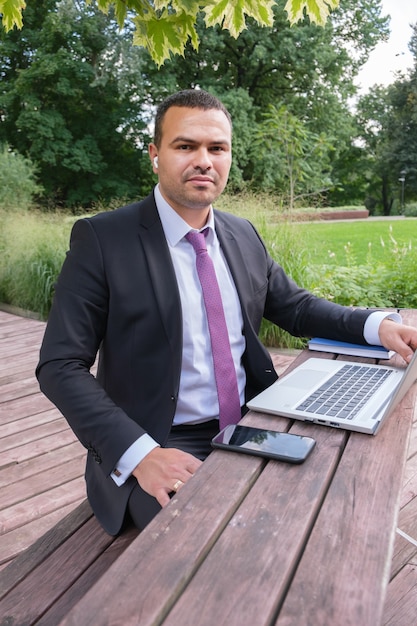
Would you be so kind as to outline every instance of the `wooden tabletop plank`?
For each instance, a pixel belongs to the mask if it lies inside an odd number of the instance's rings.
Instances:
[[[290,626],[296,621],[299,626],[315,623],[325,626],[333,626],[337,621],[337,616],[343,615],[344,625],[360,626],[380,624],[394,540],[402,477],[407,453],[407,441],[411,426],[415,396],[414,386],[401,403],[397,411],[386,420],[376,436],[351,433],[335,478],[331,486],[277,622],[278,626]],[[312,594],[312,584],[317,591]]]
[[[314,509],[324,488],[315,477],[316,471],[310,474],[311,490],[304,490],[305,506],[310,511],[310,520],[299,519],[298,511],[292,509],[294,500],[291,496],[291,489],[285,489],[284,503],[276,499],[275,509],[271,512],[260,505],[264,498],[269,502],[278,485],[287,480],[287,472],[293,475],[293,486],[300,485],[298,470],[307,475],[307,463],[297,467],[286,464],[270,463],[260,476],[251,491],[252,481],[266,463],[254,457],[217,451],[204,462],[204,472],[199,471],[141,535],[126,551],[94,588],[94,594],[87,594],[64,620],[62,624],[77,624],[83,615],[97,624],[113,623],[128,624],[137,619],[141,625],[159,623],[169,611],[177,596],[190,580],[190,596],[195,603],[196,594],[191,591],[200,572],[195,572],[222,532],[242,532],[253,533],[270,557],[271,524],[282,516],[282,509],[288,507],[291,513],[284,517],[287,532],[293,522],[308,526],[314,516]],[[328,441],[329,467],[337,462],[338,455],[345,433],[338,431],[327,431],[314,427],[323,439]],[[255,422],[261,427],[270,426],[285,431],[288,420],[257,414]],[[99,598],[109,593],[111,589],[120,600],[107,607],[101,622],[99,615]],[[240,502],[250,490],[243,507],[248,506],[253,517],[252,523],[241,525]],[[212,558],[211,552],[208,558],[222,571],[230,565],[227,558]],[[250,553],[256,549],[252,540],[249,551],[242,557],[250,563],[257,560]],[[209,610],[207,622],[202,622],[202,613],[198,609],[198,624],[215,622]],[[317,469],[324,482],[328,469],[320,463]],[[139,562],[146,573],[145,577],[138,576],[136,566]],[[282,570],[275,561],[270,564],[275,574]],[[244,623],[245,610],[239,609],[239,624]],[[252,575],[246,578],[248,588],[256,583]],[[295,558],[300,545],[291,552],[285,559]],[[276,528],[277,546],[281,540],[280,528]],[[244,591],[239,593],[239,602],[245,602]],[[259,530],[254,518],[262,524]],[[260,596],[257,588],[258,602],[262,603]],[[261,623],[248,620],[247,624]],[[261,570],[264,566],[260,561],[258,566]],[[206,597],[205,593],[201,596],[201,603]],[[287,535],[287,543],[291,544],[291,539]],[[217,552],[217,543],[212,552]],[[286,546],[281,552],[286,555]],[[314,462],[314,455],[308,461]],[[261,481],[265,476],[265,486]],[[170,537],[175,537],[174,545]],[[223,545],[223,537],[218,541]],[[238,563],[246,564],[239,559]]]
[[[248,626],[270,624],[278,608],[279,601],[291,580],[291,575],[298,563],[344,446],[347,433],[313,426],[308,428],[310,435],[317,440],[316,448],[308,459],[300,465],[271,461],[231,520],[217,543],[164,622],[164,626],[173,626],[179,624],[197,624],[204,626],[223,623],[229,626]],[[296,425],[289,431],[298,434],[307,430],[300,425]],[[230,459],[229,464],[235,463],[237,453],[225,453]]]
[[[37,626],[56,626],[68,613],[77,603],[80,597],[85,594],[108,569],[130,544],[139,533],[138,529],[134,528],[129,528],[120,536],[116,538],[113,542],[81,576],[57,602],[51,608],[37,623]],[[94,620],[91,624],[96,624]]]
[[[281,465],[239,455],[217,451],[203,464],[205,477],[200,471],[183,489],[129,548],[111,540],[106,550],[106,541],[101,542],[95,558],[90,559],[95,549],[92,539],[84,538],[77,558],[83,569],[87,561],[87,570],[77,570],[66,547],[56,554],[65,566],[69,563],[69,576],[59,591],[54,579],[51,585],[54,606],[48,609],[49,598],[41,598],[34,609],[30,608],[31,616],[46,611],[39,624],[54,626],[62,619],[64,624],[118,624],[125,626],[130,623],[143,625],[166,622],[175,625],[224,623],[224,610],[215,622],[210,606],[218,610],[216,599],[226,598],[236,609],[236,624],[242,625],[242,598],[250,604],[250,592],[261,607],[260,612],[253,611],[251,624],[261,624],[259,618],[273,624],[281,604],[280,593],[285,593],[294,573],[294,588],[310,594],[308,615],[311,619],[310,605],[315,610],[315,599],[311,604],[312,596],[319,594],[318,605],[327,593],[322,584],[323,571],[328,567],[328,561],[349,560],[350,551],[367,553],[365,558],[354,559],[353,568],[342,570],[342,576],[357,575],[360,567],[366,572],[359,572],[356,584],[364,586],[374,575],[385,577],[388,567],[392,541],[391,533],[382,533],[370,523],[370,517],[377,517],[384,526],[387,518],[380,515],[379,489],[386,479],[385,472],[390,472],[390,464],[385,462],[385,457],[390,455],[399,460],[399,465],[392,467],[387,506],[395,509],[398,503],[394,499],[399,466],[403,460],[396,454],[397,438],[401,439],[407,407],[405,406],[402,419],[396,425],[379,454],[369,453],[369,443],[358,445],[354,440],[378,442],[387,425],[374,437],[342,433],[347,440],[346,449],[351,454],[352,450],[359,460],[354,463],[343,455],[336,473],[335,483],[329,488],[329,497],[333,499],[332,509],[340,509],[333,514],[328,514],[324,524],[320,513],[315,525],[312,503],[326,482],[325,478],[317,485],[315,472],[301,482],[286,480],[286,500],[273,503],[272,511],[262,509],[265,499],[273,500],[274,489],[282,478],[272,466]],[[81,445],[73,438],[62,448],[62,441],[54,443],[52,435],[48,442],[48,452],[39,444],[30,453],[28,445],[24,445],[20,468],[16,457],[10,456],[12,450],[4,451],[0,444],[0,460],[9,465],[0,470],[0,482],[7,487],[8,477],[14,482],[19,482],[18,469],[29,479],[24,484],[25,494],[29,497],[31,491],[41,487],[43,472],[56,466],[55,451],[69,450]],[[37,393],[0,403],[0,438],[2,430],[2,420],[8,436],[19,432],[19,420],[22,427],[25,415],[34,428],[51,421],[41,414],[51,410],[51,405],[42,408],[37,402]],[[290,527],[292,532],[298,535],[298,547],[292,545],[287,535],[279,532],[277,553],[288,561],[274,558],[264,542],[265,531],[277,523],[281,532],[286,520],[296,516],[291,512],[291,497],[301,485],[310,485],[301,499],[303,506],[310,506],[311,516],[303,517]],[[27,372],[36,366],[37,353],[43,328],[36,349],[29,348],[27,363],[23,352],[13,359],[17,369],[3,367],[4,359],[0,365],[0,380],[6,384],[11,396],[25,394],[24,386],[13,385],[18,379],[14,372]],[[40,555],[35,574],[33,564],[25,570],[26,564],[21,562],[12,586],[22,581],[12,593],[16,603],[20,597],[29,597],[46,572],[40,565],[44,557]],[[407,475],[408,491],[401,496],[402,509],[398,523],[415,535],[415,494],[413,490],[413,471],[411,465]],[[410,577],[405,576],[404,558],[413,559],[409,541],[407,554],[398,554],[402,574],[393,580],[400,595],[405,586],[401,587],[400,580],[411,581],[406,590],[408,613],[403,617],[408,619],[416,613],[412,598],[415,588]],[[13,540],[30,543],[28,536],[31,526],[52,518],[59,511],[53,511],[23,527],[12,530],[2,537],[0,556],[7,536],[8,549],[12,549]],[[209,575],[229,569],[240,593],[228,592],[229,586],[219,585],[213,589],[203,578],[204,567]],[[237,562],[233,547],[238,538],[243,538],[244,545],[256,546],[257,563],[253,563],[253,550],[248,553],[252,558],[247,570]],[[306,611],[299,612],[299,593],[295,592],[296,619],[278,624],[304,624],[319,623],[324,626],[338,621],[303,621]],[[364,609],[358,621],[358,613],[347,613],[347,625],[352,623],[377,625],[378,610],[373,614],[371,622],[367,621],[368,611]],[[267,427],[275,420],[279,430],[286,430],[289,421],[257,414],[256,426]],[[318,541],[319,529],[323,537],[315,559],[310,558],[308,549],[302,549],[310,533],[311,541]],[[8,339],[21,333],[16,326],[13,331],[10,316],[6,322],[0,311],[0,332],[8,332]],[[200,610],[181,612],[181,604],[176,605],[177,597],[184,592],[184,605],[197,599],[201,603]],[[376,545],[382,546],[384,542],[389,542],[382,561],[373,564],[370,556]],[[351,515],[348,521],[363,531],[352,538],[349,533],[340,531],[346,515]],[[393,591],[387,614],[395,626],[403,623],[394,621],[399,614],[391,610],[398,597]],[[334,577],[335,596],[342,595],[333,565],[327,570],[330,578]],[[35,459],[45,460],[45,469],[30,477]],[[103,577],[78,605],[77,600],[103,571]],[[54,576],[61,572],[54,554],[48,574]],[[366,490],[360,479],[369,466],[371,474]],[[345,611],[345,605],[336,599],[336,607],[330,602],[329,611]],[[299,586],[304,567],[310,575],[309,584]],[[236,462],[223,465],[216,460],[231,455],[236,458]],[[314,426],[322,433],[329,431],[332,436],[341,435],[341,431]],[[115,605],[107,614],[108,604],[103,607],[103,598],[110,598]],[[348,584],[342,591],[353,596],[353,603],[360,604]],[[284,605],[282,616],[290,609],[291,591]],[[287,568],[288,575],[283,577],[281,568],[276,572],[277,562]],[[417,323],[417,310],[406,321]],[[7,586],[13,577],[9,566],[7,570]],[[47,507],[39,501],[38,511],[45,513]],[[274,591],[269,596],[264,590],[271,585]],[[0,574],[0,592],[6,580]],[[8,502],[12,502],[11,490],[7,488]],[[120,555],[116,563],[111,564],[116,553]],[[311,427],[298,425],[297,428],[306,428],[312,434]],[[307,469],[306,465],[286,469]],[[19,623],[25,623],[26,618],[21,615]],[[305,352],[302,359],[313,355]],[[16,349],[21,350],[21,344],[17,342]],[[88,546],[85,558],[83,546]],[[319,467],[323,477],[325,468]],[[147,576],[140,576],[145,569]],[[393,519],[392,532],[396,528]],[[22,580],[29,573],[28,580]],[[91,524],[90,531],[95,533]],[[397,542],[405,541],[400,537]],[[0,613],[3,617],[3,606]]]
[[[156,623],[169,609],[205,558],[266,464],[261,458],[239,455],[232,464],[227,455],[212,453],[193,477],[126,550],[92,589],[63,620],[62,624],[78,626],[82,623],[107,624]],[[111,595],[113,599],[103,612],[102,599]]]

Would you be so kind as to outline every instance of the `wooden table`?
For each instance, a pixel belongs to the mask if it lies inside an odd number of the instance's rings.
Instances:
[[[283,625],[375,626],[380,623],[391,561],[398,507],[398,502],[417,385],[414,386],[375,437],[301,423],[252,412],[243,419],[246,424],[312,436],[318,442],[311,456],[301,465],[291,465],[223,451],[213,452],[198,472],[141,535],[137,537],[97,583],[78,603],[61,623],[66,625],[95,624],[190,626],[234,625],[239,626]],[[304,351],[296,361],[312,355]]]
[[[101,528],[84,506],[71,519],[46,536],[2,572],[4,592],[0,604],[0,624],[74,625],[99,625],[230,626],[376,626],[380,624],[391,562],[400,492],[417,389],[415,384],[375,437],[251,412],[242,423],[313,436],[318,443],[304,465],[292,465],[224,451],[214,451],[194,476],[140,535],[132,530],[113,541]],[[304,350],[293,365],[310,356],[334,357]],[[417,312],[403,312],[403,317],[417,326]]]

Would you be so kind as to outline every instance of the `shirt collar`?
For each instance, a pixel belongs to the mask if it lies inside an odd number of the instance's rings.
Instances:
[[[160,191],[159,184],[155,187],[154,192],[156,205],[165,235],[168,242],[171,246],[176,246],[185,236],[190,230],[194,230],[188,225],[168,203],[163,197]],[[214,216],[212,206],[211,208],[207,222],[203,228],[209,228],[214,232]]]

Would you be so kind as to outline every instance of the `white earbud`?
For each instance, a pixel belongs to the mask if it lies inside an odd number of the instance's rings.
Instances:
[[[153,160],[154,167],[157,168],[158,168],[158,157],[156,156]]]

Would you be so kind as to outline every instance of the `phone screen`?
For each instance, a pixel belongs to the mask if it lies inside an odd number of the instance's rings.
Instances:
[[[229,425],[213,438],[212,443],[212,447],[232,450],[241,452],[294,463],[300,463],[304,461],[312,450],[315,444],[315,440],[309,437],[286,433],[273,431],[251,427],[236,425]]]

